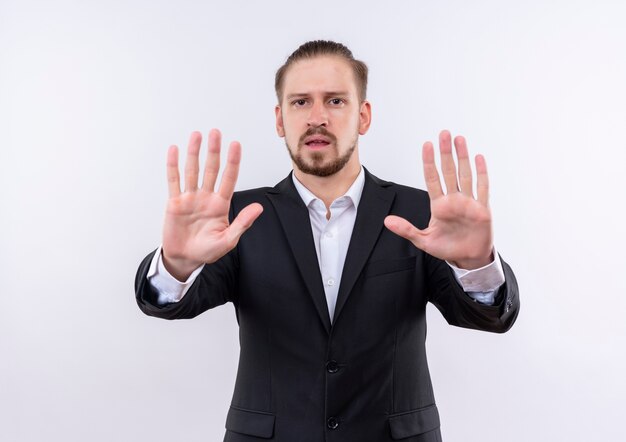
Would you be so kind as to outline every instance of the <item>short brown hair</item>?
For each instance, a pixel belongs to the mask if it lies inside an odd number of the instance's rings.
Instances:
[[[366,95],[368,76],[368,66],[363,62],[354,58],[353,54],[345,45],[333,41],[323,40],[315,40],[304,43],[289,56],[286,61],[278,70],[275,77],[275,91],[280,104],[282,100],[284,77],[289,67],[294,63],[303,59],[309,59],[321,56],[337,56],[349,62],[352,67],[357,86],[357,90],[361,101],[366,100]]]

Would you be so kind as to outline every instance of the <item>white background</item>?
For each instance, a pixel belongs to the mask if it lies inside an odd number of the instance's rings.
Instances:
[[[169,144],[185,147],[191,130],[222,129],[225,141],[240,140],[245,151],[238,189],[275,184],[287,174],[291,166],[282,140],[275,135],[273,77],[276,69],[299,44],[311,39],[328,38],[343,42],[371,67],[369,98],[373,105],[373,125],[360,142],[361,160],[376,176],[422,188],[420,145],[444,128],[467,137],[471,153],[485,153],[490,172],[497,247],[518,275],[522,305],[518,322],[508,334],[496,335],[448,327],[434,307],[429,310],[429,357],[445,441],[624,441],[626,306],[624,210],[626,101],[626,4],[622,1],[319,1],[310,3],[290,1],[109,1],[105,2],[0,0],[0,441],[221,441],[238,359],[237,324],[230,303],[190,321],[169,322],[143,316],[134,303],[133,281],[138,262],[159,244],[166,189],[164,162]]]

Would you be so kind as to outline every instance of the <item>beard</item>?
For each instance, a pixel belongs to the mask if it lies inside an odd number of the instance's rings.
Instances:
[[[301,136],[295,154],[286,141],[287,149],[292,160],[296,166],[301,172],[315,176],[322,177],[327,177],[335,174],[341,170],[349,161],[356,147],[358,134],[356,135],[349,148],[343,155],[339,155],[336,137],[323,127],[316,127],[308,130]],[[323,135],[331,140],[332,148],[332,152],[310,152],[308,161],[303,157],[304,143],[304,139],[313,135]],[[325,162],[325,156],[334,152],[334,156]]]

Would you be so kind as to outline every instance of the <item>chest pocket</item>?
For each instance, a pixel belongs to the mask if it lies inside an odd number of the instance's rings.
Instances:
[[[389,259],[379,260],[368,263],[363,271],[363,278],[369,278],[375,276],[388,274],[403,271],[415,269],[416,256],[409,256],[409,257]]]

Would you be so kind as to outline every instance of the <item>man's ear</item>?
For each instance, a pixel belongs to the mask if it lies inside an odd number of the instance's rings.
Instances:
[[[361,103],[360,110],[359,135],[363,135],[366,134],[370,126],[371,122],[372,114],[370,101],[365,100]]]
[[[276,130],[279,137],[284,137],[285,133],[283,124],[282,113],[280,105],[276,105],[275,108],[276,126]]]

